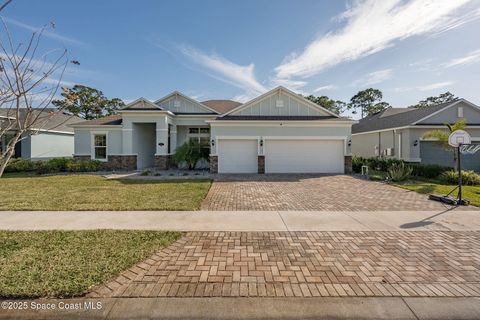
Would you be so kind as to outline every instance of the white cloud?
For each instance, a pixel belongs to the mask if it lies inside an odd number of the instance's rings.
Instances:
[[[456,66],[469,65],[480,62],[480,49],[471,52],[462,57],[453,59],[450,61],[444,64],[443,66],[447,68]]]
[[[283,86],[291,90],[299,90],[307,85],[307,82],[298,80],[285,79],[281,79],[275,78],[273,79],[271,79],[271,84],[272,82],[273,86]]]
[[[383,82],[384,81],[392,77],[393,74],[392,69],[383,69],[385,70],[380,70],[373,72],[370,73],[358,79],[352,83],[353,86],[362,87],[364,87]]]
[[[444,88],[448,87],[454,84],[456,82],[452,81],[445,81],[443,82],[439,82],[421,86],[405,87],[399,87],[394,89],[394,91],[398,92],[417,91],[427,91]]]
[[[63,42],[67,42],[75,45],[79,45],[83,46],[88,44],[79,40],[73,38],[60,35],[59,34],[52,31],[49,31],[49,28],[44,28],[46,29],[43,29],[42,35],[46,37]],[[32,32],[38,32],[42,30],[42,27],[37,27],[27,24],[24,23],[14,19],[3,17],[1,18],[7,23],[21,28]]]
[[[275,69],[278,78],[286,78],[299,77],[306,78],[319,73],[327,68],[340,63],[357,59],[380,51],[394,45],[396,41],[418,35],[431,34],[454,28],[464,23],[463,18],[467,17],[469,21],[478,19],[480,11],[472,16],[472,11],[466,12],[465,5],[473,0],[412,0],[408,1],[400,0],[366,0],[357,2],[340,15],[339,21],[345,24],[339,30],[333,31],[319,37],[306,46],[303,52],[291,54]]]
[[[185,46],[180,46],[179,48],[181,52],[195,63],[208,70],[207,74],[217,79],[235,86],[245,91],[244,97],[257,95],[266,91],[268,89],[256,80],[254,73],[254,64],[244,66],[236,64],[216,54],[208,55],[191,47]]]
[[[324,85],[326,86],[322,86],[317,88],[313,90],[314,93],[318,93],[318,92],[327,90],[331,90],[336,88],[336,86],[332,85]]]

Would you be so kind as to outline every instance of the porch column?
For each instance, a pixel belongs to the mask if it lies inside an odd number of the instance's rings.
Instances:
[[[171,126],[170,137],[170,141],[171,145],[170,148],[171,154],[174,154],[177,147],[177,125],[173,124]]]
[[[169,163],[170,161],[168,153],[168,120],[166,115],[160,119],[156,121],[156,144],[155,163],[155,167],[161,170],[165,170],[169,168]]]

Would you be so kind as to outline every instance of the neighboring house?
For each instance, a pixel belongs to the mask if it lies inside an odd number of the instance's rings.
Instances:
[[[178,92],[174,92],[154,102],[141,98],[129,104],[116,115],[95,120],[82,122],[72,125],[75,132],[75,157],[81,159],[97,159],[105,162],[105,167],[111,169],[136,169],[151,168],[166,169],[173,165],[171,159],[177,147],[192,139],[198,141],[210,150],[210,171],[214,173],[288,173],[292,172],[337,173],[351,172],[351,161],[349,143],[353,120],[341,117],[282,87],[278,87],[244,104],[228,100],[212,100],[199,102]]]
[[[464,99],[458,100],[433,106],[420,108],[389,108],[361,120],[352,127],[352,154],[365,157],[383,156],[387,158],[401,159],[410,162],[417,162],[442,165],[451,167],[455,167],[453,149],[447,150],[434,141],[422,137],[428,131],[438,129],[448,131],[445,123],[453,124],[460,119],[465,119],[467,123],[466,131],[472,136],[473,142],[480,143],[480,108],[474,104]],[[480,171],[480,152],[474,155],[462,155],[463,168]]]
[[[75,123],[83,119],[56,111],[53,109],[44,109],[40,110],[34,110],[31,114],[31,119],[38,119],[37,126],[32,127],[30,131],[23,135],[22,140],[16,144],[14,157],[32,160],[45,160],[57,157],[72,157],[74,149],[74,133],[69,124]],[[15,110],[9,109],[0,109],[0,126],[6,125],[8,121],[15,121]],[[5,149],[9,141],[15,134],[15,125],[7,133],[0,138],[0,151]],[[20,116],[22,120],[25,115],[25,109],[20,109]]]

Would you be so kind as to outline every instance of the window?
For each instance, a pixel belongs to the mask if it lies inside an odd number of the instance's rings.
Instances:
[[[458,107],[457,112],[457,117],[459,118],[463,118],[464,116],[463,107]]]
[[[203,146],[201,147],[209,148],[210,146],[210,128],[206,127],[198,128],[193,127],[188,129],[188,140],[190,141],[194,141],[199,143]]]
[[[106,134],[95,134],[94,137],[94,159],[99,160],[106,160],[107,158],[107,138]]]

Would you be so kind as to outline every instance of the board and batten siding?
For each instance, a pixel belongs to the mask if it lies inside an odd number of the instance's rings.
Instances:
[[[230,115],[238,115],[247,116],[252,115],[275,116],[332,116],[329,114],[321,110],[308,105],[299,96],[298,98],[284,92],[277,93],[277,92],[262,99],[243,109],[234,112]],[[277,107],[277,100],[283,101],[283,107]]]
[[[458,117],[458,109],[459,107],[463,108],[463,117],[467,123],[471,123],[480,124],[480,112],[478,109],[471,106],[463,102],[459,102],[453,106],[446,109],[437,114],[434,115],[428,118],[423,121],[419,122],[419,124],[437,124],[452,123],[456,121],[462,117]]]
[[[175,113],[213,113],[204,107],[179,95],[174,95],[164,100],[160,101],[159,100],[156,104],[160,106],[163,109],[171,111]],[[177,108],[175,105],[175,101],[178,101],[179,104]]]

